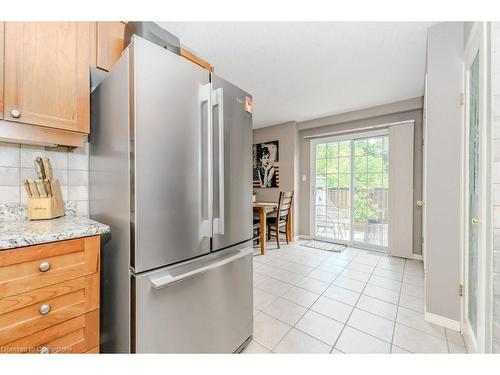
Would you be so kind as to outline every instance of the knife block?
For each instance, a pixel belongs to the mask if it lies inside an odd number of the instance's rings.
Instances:
[[[50,219],[63,216],[65,215],[65,208],[60,185],[59,180],[55,180],[51,182],[52,196],[45,198],[28,198],[27,213],[29,220],[39,220]]]

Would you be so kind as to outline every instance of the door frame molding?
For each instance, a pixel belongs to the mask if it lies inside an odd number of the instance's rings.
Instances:
[[[474,353],[491,352],[491,340],[487,340],[491,335],[491,313],[487,310],[491,309],[491,258],[488,254],[487,248],[489,243],[491,249],[491,209],[488,204],[491,200],[490,187],[491,178],[489,170],[489,163],[491,148],[488,142],[487,111],[487,90],[486,77],[488,72],[486,22],[474,22],[464,50],[463,86],[464,98],[464,128],[462,180],[463,184],[462,191],[462,236],[461,277],[464,293],[461,299],[461,329],[468,351]],[[469,176],[469,82],[470,68],[479,53],[479,120],[480,156],[479,160],[480,178],[480,221],[478,253],[477,339],[473,333],[467,317],[468,301],[467,295],[468,287],[468,277],[467,267],[468,263],[469,235]]]
[[[333,241],[331,238],[319,236],[316,236],[315,227],[316,222],[315,211],[315,196],[314,194],[316,186],[316,163],[315,152],[317,144],[346,140],[350,140],[366,138],[384,135],[388,135],[388,126],[392,124],[386,124],[387,126],[381,125],[376,126],[381,128],[376,130],[360,131],[353,130],[347,134],[343,131],[342,134],[315,138],[310,139],[310,187],[309,195],[310,199],[309,210],[310,219],[309,222],[310,226],[309,231],[311,238],[327,242],[333,242],[359,248],[386,253],[388,252],[388,247],[366,244],[351,240],[351,234],[349,240],[337,240]],[[350,225],[351,226],[351,221],[353,213],[353,195],[351,190]],[[405,124],[409,122],[413,122],[413,120],[408,120],[397,124]],[[353,151],[352,148],[350,157],[352,166],[353,156]],[[353,177],[352,168],[351,171],[351,186],[352,188]]]

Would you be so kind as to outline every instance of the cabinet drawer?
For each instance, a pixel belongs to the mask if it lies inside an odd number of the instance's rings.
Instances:
[[[25,292],[97,272],[99,268],[99,248],[100,244],[98,236],[63,241],[9,250],[0,252],[0,299]]]
[[[100,352],[100,350],[99,345],[85,352],[87,354],[99,354]]]
[[[18,353],[22,354],[45,353],[99,353],[99,309],[93,311],[40,331],[34,334],[9,343],[0,347],[0,352],[13,354]]]
[[[99,273],[91,275],[60,284],[1,299],[0,304],[3,313],[0,313],[0,345],[5,344],[35,333],[96,309],[99,307]],[[46,299],[40,299],[46,294]]]

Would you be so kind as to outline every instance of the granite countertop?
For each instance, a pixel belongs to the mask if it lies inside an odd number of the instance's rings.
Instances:
[[[65,216],[57,219],[32,221],[26,220],[0,220],[0,251],[2,250],[64,240],[103,234],[111,232],[109,226],[89,219],[85,217],[69,216]]]

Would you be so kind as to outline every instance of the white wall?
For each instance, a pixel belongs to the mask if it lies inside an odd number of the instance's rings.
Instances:
[[[459,322],[461,317],[461,304],[459,293],[461,258],[461,237],[462,177],[463,109],[459,100],[462,90],[463,72],[464,26],[462,22],[445,22],[432,26],[428,32],[427,71],[428,78],[427,95],[427,124],[426,147],[427,151],[426,222],[425,232],[426,254],[426,312]]]
[[[89,193],[88,182],[89,178],[88,173],[89,160],[88,153],[88,142],[85,147],[70,151],[65,147],[52,148],[39,146],[0,142],[0,203],[19,204],[26,204],[27,198],[23,185],[24,179],[36,179],[34,159],[39,156],[49,158],[53,169],[54,177],[60,181],[64,200],[76,201],[76,214],[80,216],[88,216],[88,197]]]

